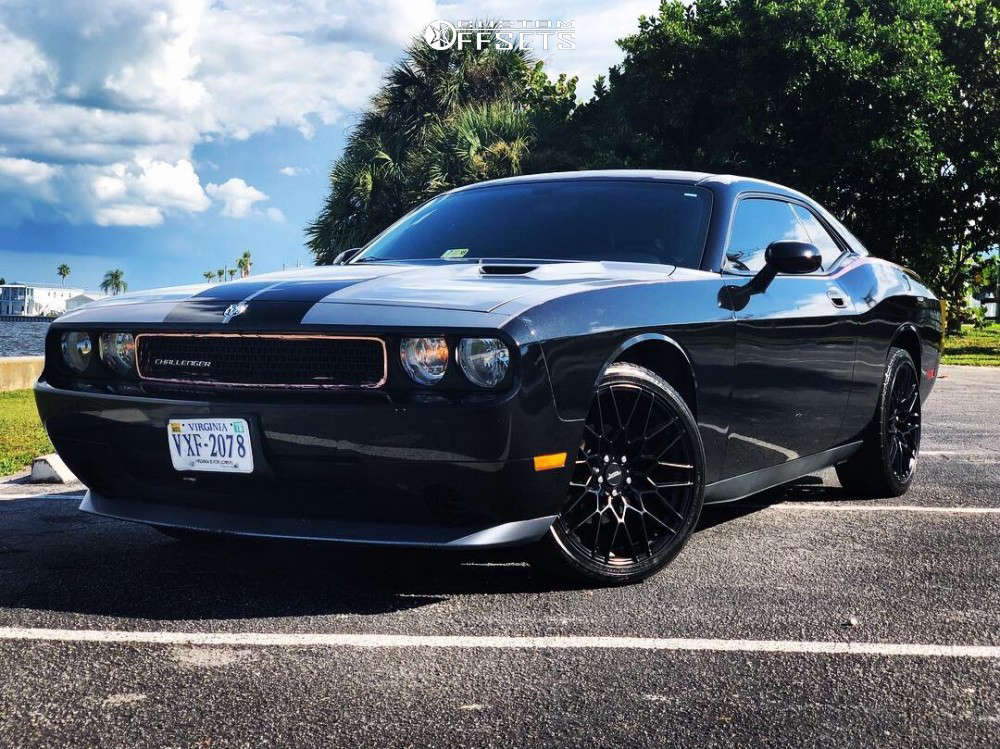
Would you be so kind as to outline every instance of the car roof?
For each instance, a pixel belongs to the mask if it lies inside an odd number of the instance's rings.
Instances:
[[[782,185],[764,180],[735,175],[678,170],[631,169],[610,169],[606,170],[586,170],[542,173],[503,178],[476,183],[457,188],[450,192],[457,192],[500,185],[552,181],[569,181],[595,179],[640,180],[647,181],[658,180],[697,185],[713,186],[723,191],[743,192],[756,190],[777,193],[795,197],[812,202],[808,197],[797,191]]]
[[[783,185],[765,180],[736,175],[679,170],[630,169],[610,169],[606,170],[587,170],[541,173],[504,178],[475,183],[453,189],[446,194],[510,184],[541,182],[608,179],[613,180],[666,181],[676,183],[705,186],[731,205],[741,194],[757,192],[794,198],[813,208],[828,220],[857,254],[868,255],[867,249],[838,219],[809,196]]]

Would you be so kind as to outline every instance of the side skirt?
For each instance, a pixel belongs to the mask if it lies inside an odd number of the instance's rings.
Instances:
[[[840,462],[848,458],[860,448],[862,441],[856,441],[819,453],[799,458],[774,466],[718,481],[706,486],[704,497],[705,504],[729,502],[787,483]]]

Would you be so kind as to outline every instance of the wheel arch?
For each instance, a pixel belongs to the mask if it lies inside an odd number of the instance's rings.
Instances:
[[[660,333],[645,333],[630,337],[621,343],[605,361],[594,384],[595,388],[607,369],[614,363],[629,363],[647,368],[662,377],[675,388],[687,404],[693,414],[697,416],[697,381],[691,360],[684,348],[672,338]]]
[[[894,334],[889,348],[897,347],[907,351],[911,357],[919,375],[922,371],[921,366],[921,340],[918,332],[915,326],[909,323],[900,326]]]

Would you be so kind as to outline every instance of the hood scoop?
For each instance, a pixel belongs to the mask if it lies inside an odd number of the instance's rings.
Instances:
[[[494,259],[482,258],[479,263],[479,272],[481,275],[496,276],[521,276],[530,273],[538,268],[541,263],[524,260],[514,259]]]

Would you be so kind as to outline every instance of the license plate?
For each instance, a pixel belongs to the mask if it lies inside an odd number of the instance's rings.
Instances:
[[[173,467],[179,471],[204,471],[242,473],[253,472],[253,458],[248,423],[243,419],[211,418],[207,419],[170,419],[167,426],[167,438]]]

